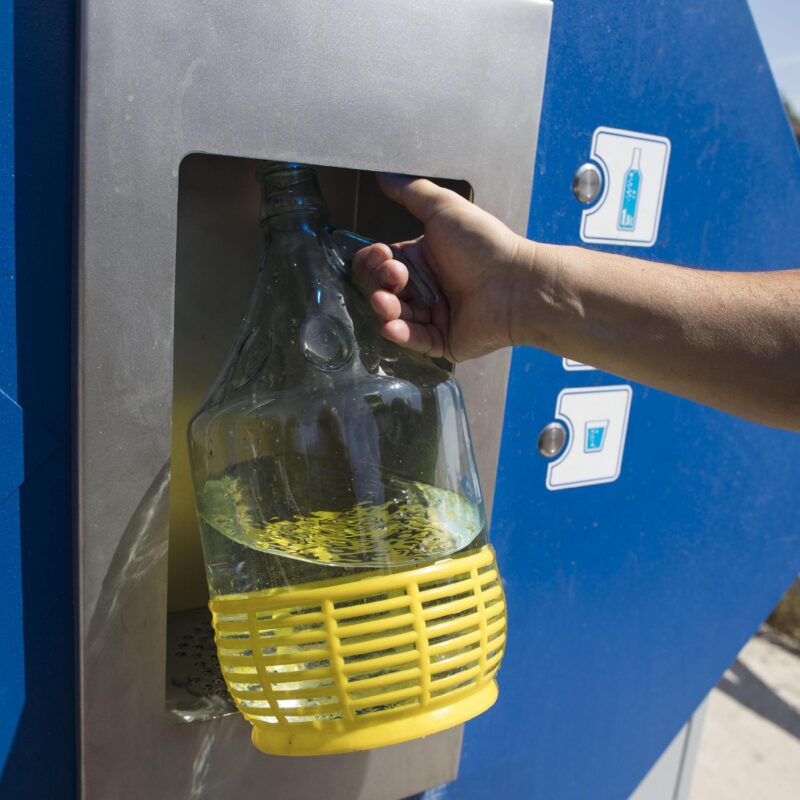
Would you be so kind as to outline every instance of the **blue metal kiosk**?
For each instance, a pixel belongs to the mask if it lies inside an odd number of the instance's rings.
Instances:
[[[466,726],[459,777],[425,797],[482,800],[486,797],[613,800],[628,797],[790,584],[800,566],[799,437],[752,424],[538,351],[518,348],[512,357],[491,530],[506,584],[511,630],[497,707]],[[800,158],[745,0],[693,3],[556,0],[528,233],[533,240],[586,246],[706,269],[763,270],[800,266]],[[80,57],[75,3],[10,0],[0,10],[0,433],[0,593],[5,625],[0,651],[4,675],[0,692],[0,797],[65,798],[80,795],[79,755],[76,750],[72,446],[75,421],[71,365],[75,84]],[[618,222],[619,204],[635,148],[641,150],[640,224],[650,226],[636,242]],[[604,189],[594,204],[582,205],[572,194],[573,175],[582,164],[594,164]],[[541,457],[536,443],[542,429],[556,419],[569,431],[568,446],[555,460]]]

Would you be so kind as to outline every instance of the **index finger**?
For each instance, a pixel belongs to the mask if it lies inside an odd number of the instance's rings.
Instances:
[[[385,246],[368,252],[356,263],[355,256],[353,262],[353,273],[357,283],[367,292],[371,293],[382,289],[400,295],[404,293],[409,280],[409,272],[405,264],[397,260],[391,250]],[[385,257],[388,251],[389,257]]]
[[[364,282],[368,279],[369,274],[380,266],[384,262],[393,258],[393,253],[388,245],[381,243],[374,243],[363,248],[356,252],[352,259],[352,268],[353,274],[357,281]]]

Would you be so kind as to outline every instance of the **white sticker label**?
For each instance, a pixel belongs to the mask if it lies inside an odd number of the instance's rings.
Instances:
[[[596,129],[593,135],[591,157],[603,171],[603,191],[598,201],[582,213],[580,237],[586,243],[623,244],[631,246],[648,247],[653,245],[657,238],[670,154],[670,141],[665,137],[601,127]]]
[[[595,368],[586,364],[567,358],[563,358],[562,361],[563,369],[567,371],[584,371],[595,370]]]
[[[614,482],[620,475],[627,430],[632,391],[629,385],[565,389],[560,392],[556,406],[555,417],[564,423],[568,431],[568,440],[565,450],[559,458],[548,465],[546,485],[549,490],[556,490]]]

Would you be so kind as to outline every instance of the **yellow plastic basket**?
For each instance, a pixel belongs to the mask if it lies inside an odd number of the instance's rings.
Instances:
[[[505,602],[493,552],[488,546],[469,554],[412,570],[346,581],[318,583],[248,594],[219,596],[210,601],[219,659],[228,688],[242,714],[254,726],[253,743],[264,752],[283,755],[333,754],[384,746],[435,733],[464,722],[492,706],[498,694],[494,678],[503,656],[506,624]]]

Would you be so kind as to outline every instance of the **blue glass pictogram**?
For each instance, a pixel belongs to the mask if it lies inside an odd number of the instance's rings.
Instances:
[[[585,423],[585,430],[584,451],[588,453],[601,451],[604,444],[608,427],[608,420],[598,420]]]

